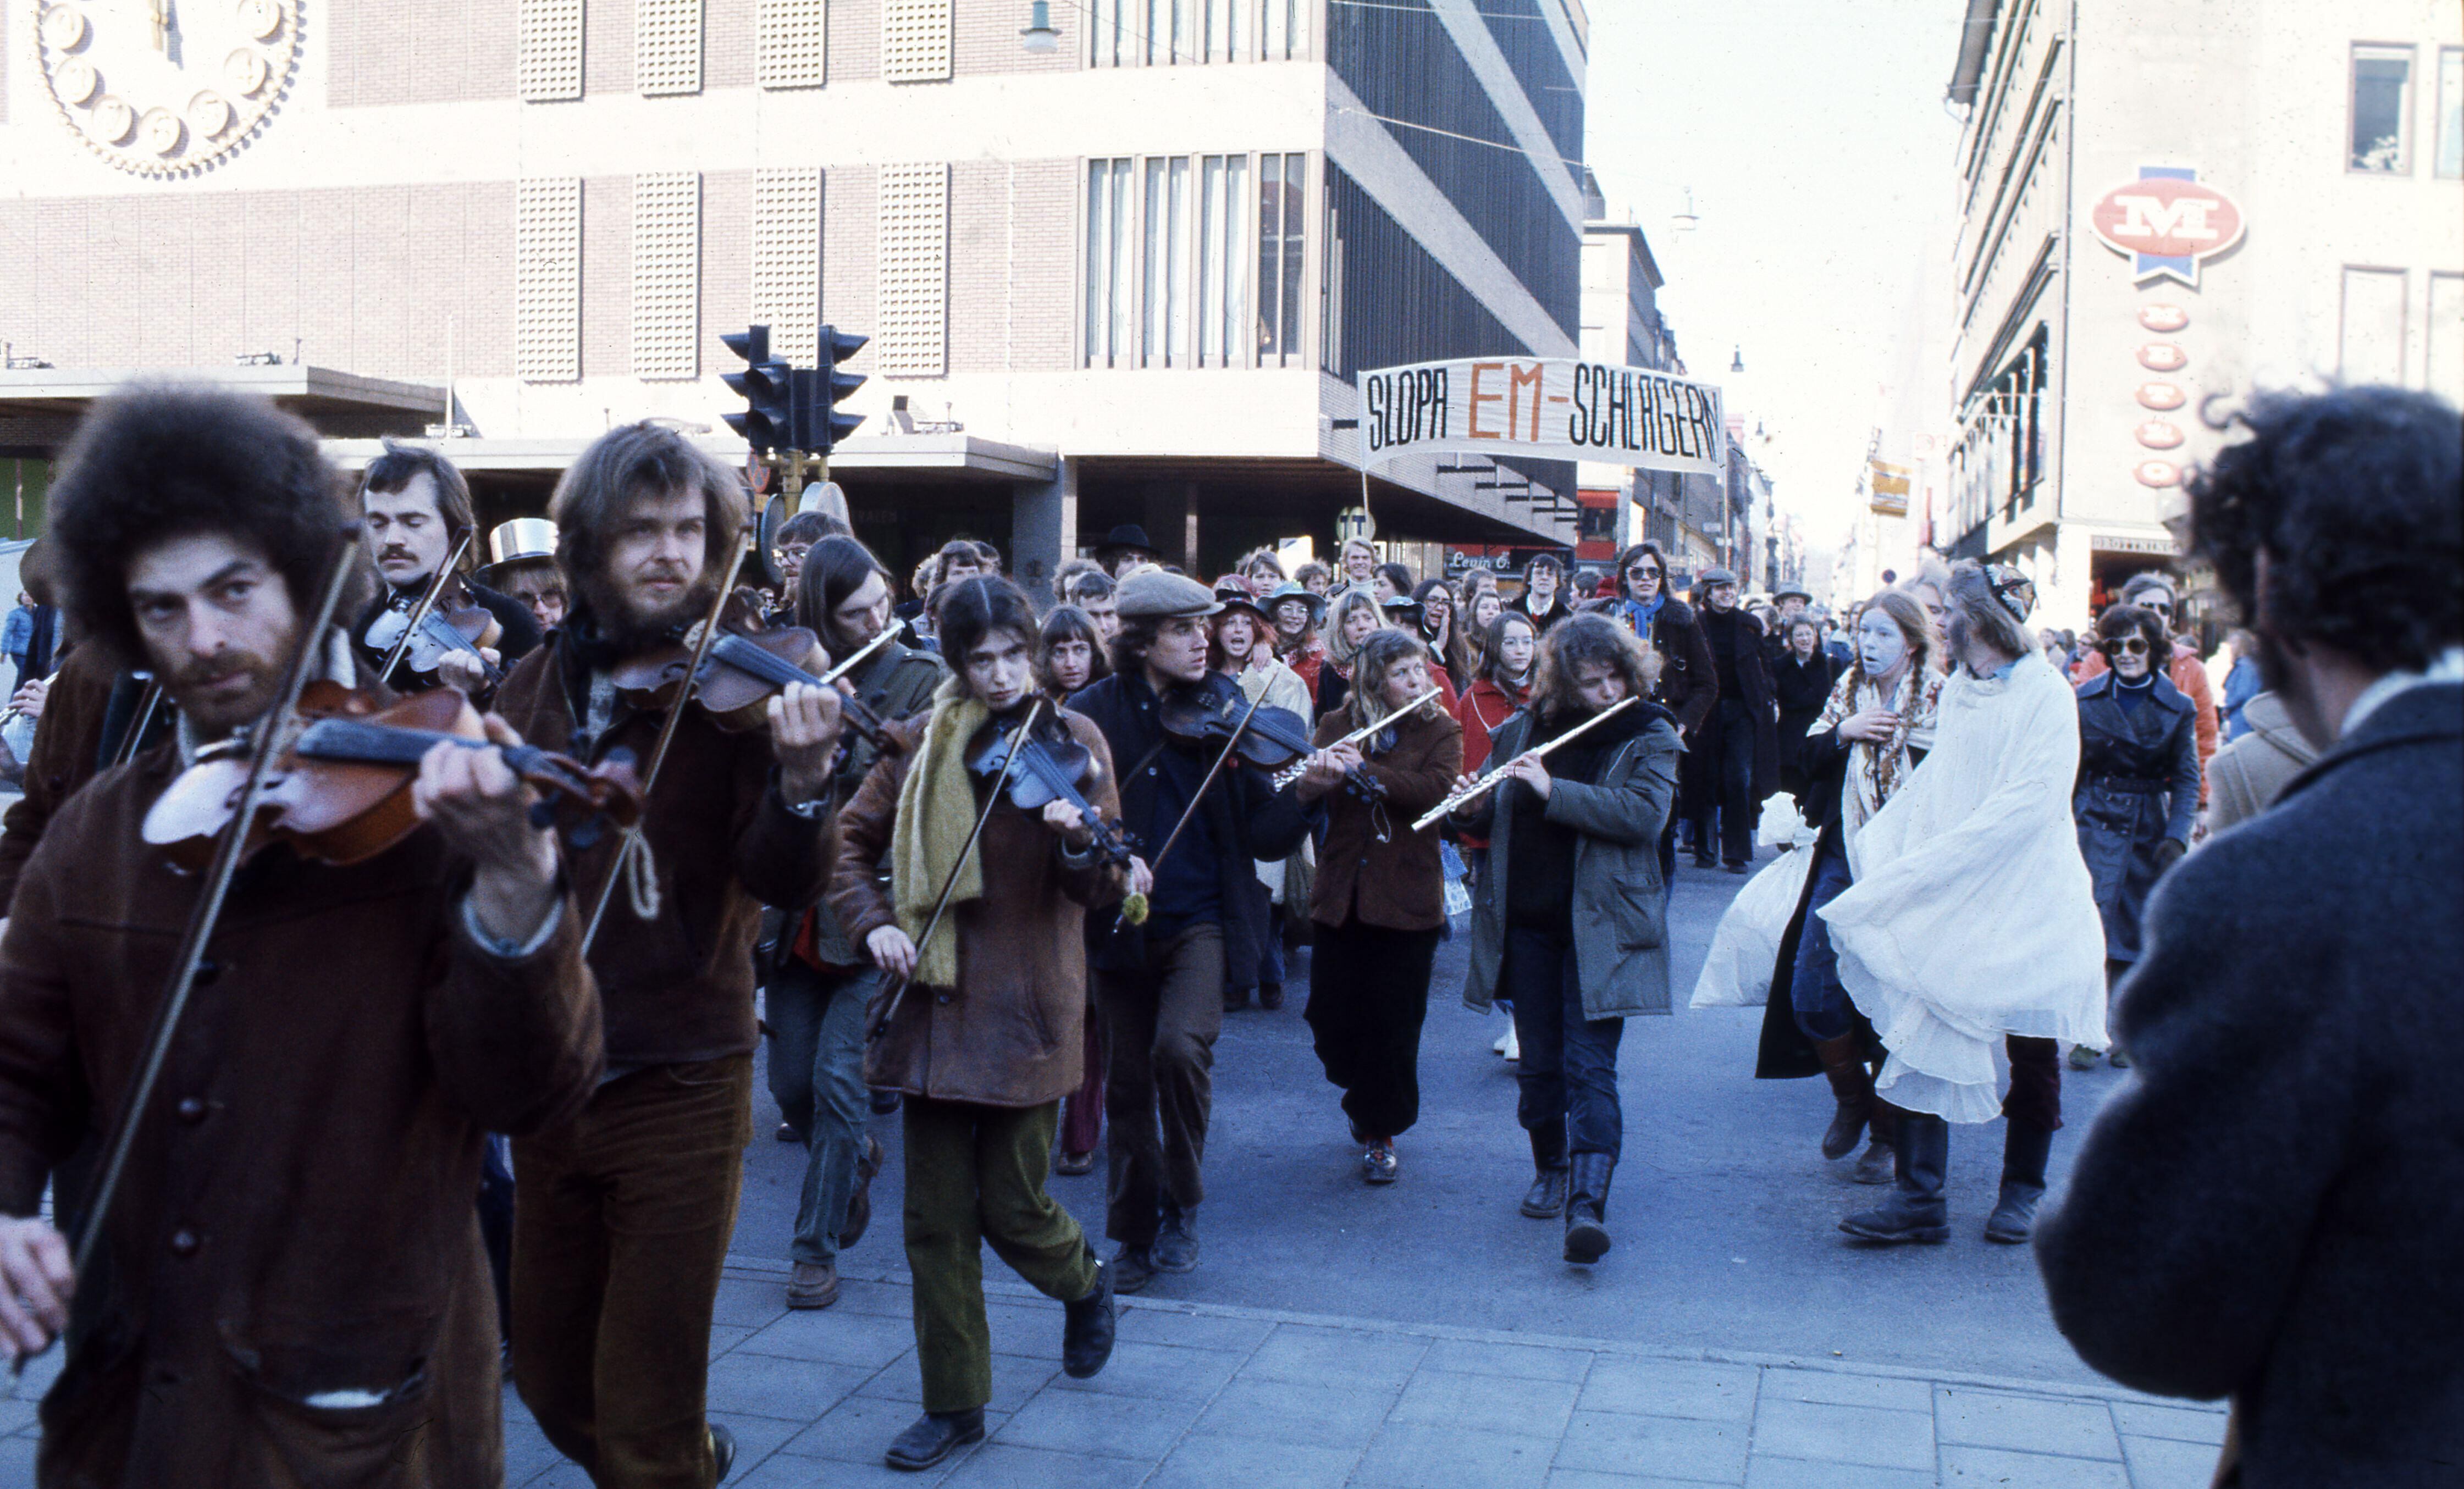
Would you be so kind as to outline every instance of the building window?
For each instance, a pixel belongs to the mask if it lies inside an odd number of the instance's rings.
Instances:
[[[1089,67],[1163,66],[1306,58],[1308,54],[1309,11],[1305,0],[1070,0],[1088,17]]]
[[[636,88],[642,96],[669,96],[699,93],[702,85],[703,0],[635,0],[636,40]]]
[[[1133,292],[1131,183],[1132,160],[1095,160],[1089,164],[1086,229],[1085,339],[1086,364],[1090,367],[1133,366],[1131,333]]]
[[[583,94],[583,0],[520,0],[518,14],[517,82],[521,99],[528,101],[550,101],[579,99]]]
[[[2436,117],[2434,173],[2443,178],[2464,177],[2464,48],[2447,47],[2440,50],[2438,57],[2438,111]]]
[[[944,374],[946,351],[946,273],[948,166],[944,163],[883,165],[879,173],[879,250],[878,337],[874,347],[878,370],[890,377],[936,377]]]
[[[2427,387],[2453,404],[2464,405],[2464,274],[2433,274],[2429,276],[2427,326],[2428,335]]]
[[[946,80],[952,77],[952,0],[883,0],[883,34],[881,54],[881,76],[888,81]]]
[[[1248,157],[1243,154],[1201,157],[1199,283],[1199,363],[1212,368],[1246,364],[1243,334],[1246,322],[1247,273],[1246,215]]]
[[[516,291],[516,361],[517,377],[530,382],[567,382],[579,379],[582,183],[579,178],[528,179],[517,183],[515,264]]]
[[[1261,365],[1297,364],[1300,354],[1300,298],[1304,243],[1307,162],[1304,154],[1264,155],[1260,163],[1257,347]]]
[[[2401,384],[2406,333],[2406,274],[2404,270],[2346,267],[2343,271],[2340,343],[2339,375],[2347,383]]]
[[[1146,160],[1143,223],[1145,260],[1145,327],[1140,353],[1147,367],[1190,365],[1191,274],[1189,161],[1186,157]]]
[[[634,375],[646,379],[690,379],[698,376],[698,322],[700,177],[696,172],[664,172],[635,176],[633,197],[632,360]]]
[[[757,170],[754,188],[752,288],[752,322],[769,325],[772,355],[799,366],[816,366],[820,304],[823,178],[820,167],[792,167]]]
[[[2409,173],[2409,129],[2413,55],[2412,48],[2360,44],[2352,50],[2348,170],[2397,175]]]
[[[757,27],[757,74],[759,86],[771,89],[820,87],[825,82],[827,0],[759,0]]]

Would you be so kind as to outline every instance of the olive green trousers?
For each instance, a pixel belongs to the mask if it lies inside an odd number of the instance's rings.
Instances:
[[[905,1243],[913,1279],[913,1314],[926,1412],[950,1412],[982,1407],[991,1396],[991,1345],[983,1293],[981,1251],[986,1243],[1027,1282],[1058,1301],[1085,1298],[1096,1282],[1095,1261],[1077,1221],[1045,1192],[1049,1152],[1058,1122],[1057,1101],[1021,1109],[910,1097],[904,1102]]]

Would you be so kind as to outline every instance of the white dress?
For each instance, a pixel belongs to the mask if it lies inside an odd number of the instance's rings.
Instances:
[[[1962,669],[1941,690],[1935,749],[1858,835],[1856,881],[1819,911],[1830,926],[1842,984],[1891,1052],[1876,1086],[1896,1106],[1963,1123],[1986,1123],[2000,1113],[1996,1046],[2010,1033],[2105,1048],[2103,936],[2070,808],[2079,755],[2077,702],[2072,690],[2039,653],[2030,652],[2002,679],[1978,679]]]

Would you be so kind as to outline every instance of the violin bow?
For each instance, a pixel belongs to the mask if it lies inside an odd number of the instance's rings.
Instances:
[[[667,712],[642,780],[641,794],[646,815],[623,832],[608,876],[598,896],[583,938],[581,955],[586,958],[624,874],[627,856],[632,853],[644,829],[649,800],[679,723],[695,691],[701,669],[720,631],[719,621],[754,540],[749,529],[730,563],[703,623],[679,690]]]
[[[915,945],[916,968],[920,970],[922,956],[946,913],[958,877],[969,856],[974,853],[991,814],[1002,798],[1022,749],[1031,740],[1030,731],[1049,700],[1038,695],[1005,756],[986,802],[942,886],[933,912]],[[891,1023],[913,980],[913,973],[899,982],[880,1015],[865,1032],[867,1044],[880,1038]]]
[[[1155,856],[1148,865],[1151,876],[1156,873],[1237,747],[1239,739],[1265,700],[1265,693],[1263,689],[1244,712]],[[1146,896],[1133,894],[1124,901],[1115,925],[1143,923],[1146,917]]]
[[[73,1251],[74,1276],[86,1276],[141,1126],[192,993],[208,944],[215,931],[283,740],[297,717],[298,700],[322,653],[336,609],[352,574],[361,524],[352,520],[341,527],[343,545],[329,574],[313,619],[291,664],[275,704],[259,722],[251,743],[250,768],[235,809],[217,841],[215,853],[179,948],[130,1092],[121,1106]],[[29,1355],[20,1353],[12,1363],[12,1373],[21,1373]]]
[[[403,632],[386,655],[377,672],[377,680],[380,685],[389,687],[393,670],[418,633],[421,625],[441,597],[444,587],[453,576],[459,562],[472,544],[474,529],[464,532],[417,604],[409,614]]]
[[[163,692],[159,680],[149,677],[138,702],[133,722],[115,753],[113,762],[114,766],[129,762],[142,747],[142,741],[160,708]]]

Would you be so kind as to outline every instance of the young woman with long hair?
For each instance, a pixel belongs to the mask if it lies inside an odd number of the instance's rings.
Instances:
[[[1303,721],[1312,717],[1311,698],[1302,676],[1275,655],[1274,629],[1262,606],[1238,575],[1220,579],[1213,593],[1221,609],[1213,619],[1210,667],[1233,679],[1247,699],[1264,699],[1264,706],[1285,710]],[[1283,1006],[1286,967],[1282,923],[1285,912],[1286,860],[1256,863],[1260,897],[1265,903],[1255,989],[1259,1006],[1270,1012]],[[1224,989],[1224,1009],[1234,1011],[1247,1006],[1251,988],[1227,983]]]
[[[1636,702],[1542,759],[1523,752],[1562,737],[1627,699],[1648,699],[1658,660],[1633,634],[1603,616],[1573,616],[1543,634],[1530,704],[1498,732],[1492,754],[1507,762],[1482,778],[1491,787],[1452,813],[1454,830],[1487,836],[1491,852],[1475,895],[1465,1002],[1479,1011],[1510,996],[1520,1047],[1518,1117],[1529,1135],[1536,1172],[1520,1208],[1535,1219],[1564,1215],[1563,1254],[1568,1261],[1590,1264],[1610,1249],[1605,1206],[1623,1134],[1616,1062],[1624,1018],[1670,1012],[1667,917],[1658,843],[1675,796],[1679,738],[1668,712],[1650,702]]]
[[[1335,743],[1429,690],[1430,658],[1419,639],[1387,628],[1370,635],[1354,653],[1352,693],[1346,707],[1320,719],[1312,755],[1295,790],[1303,802],[1325,801],[1328,836],[1309,910],[1315,933],[1308,1019],[1327,1079],[1340,1088],[1366,1183],[1392,1183],[1397,1172],[1395,1139],[1418,1119],[1417,1061],[1436,945],[1445,921],[1437,827],[1416,831],[1410,823],[1442,800],[1461,770],[1462,729],[1434,698],[1358,744]]]
[[[1421,581],[1412,596],[1421,606],[1420,638],[1428,647],[1437,666],[1444,671],[1448,693],[1458,696],[1470,685],[1477,671],[1472,660],[1472,648],[1465,636],[1467,625],[1455,587],[1442,579],[1434,578]]]
[[[1817,716],[1793,740],[1805,783],[1799,809],[1817,836],[1804,888],[1780,942],[1766,1009],[1755,1075],[1768,1080],[1828,1076],[1836,1099],[1836,1114],[1820,1144],[1826,1158],[1843,1158],[1870,1127],[1873,1140],[1854,1171],[1859,1183],[1889,1183],[1896,1113],[1874,1097],[1873,1083],[1886,1053],[1840,983],[1828,928],[1817,912],[1852,882],[1852,843],[1864,825],[1901,787],[1933,744],[1937,703],[1944,679],[1939,665],[1941,644],[1918,600],[1897,589],[1883,591],[1861,609],[1853,638],[1858,659],[1839,679]]]
[[[1485,660],[1478,675],[1458,700],[1456,715],[1463,732],[1463,771],[1478,777],[1489,757],[1493,734],[1527,704],[1536,669],[1538,650],[1538,625],[1527,612],[1498,608],[1494,603],[1480,652]],[[1474,833],[1460,837],[1468,856],[1472,885],[1485,875],[1487,858],[1487,839]],[[1521,1057],[1507,999],[1500,1000],[1509,1016],[1507,1029],[1491,1044],[1492,1051],[1512,1062]],[[1492,586],[1484,596],[1493,602],[1498,599]]]
[[[1092,618],[1074,604],[1059,604],[1046,613],[1040,627],[1035,661],[1038,685],[1056,704],[1065,704],[1069,695],[1111,674],[1105,643]]]
[[[1349,695],[1353,656],[1371,634],[1385,624],[1377,601],[1367,588],[1355,587],[1344,590],[1333,598],[1326,636],[1327,663],[1321,670],[1316,707],[1320,715],[1340,709]]]

